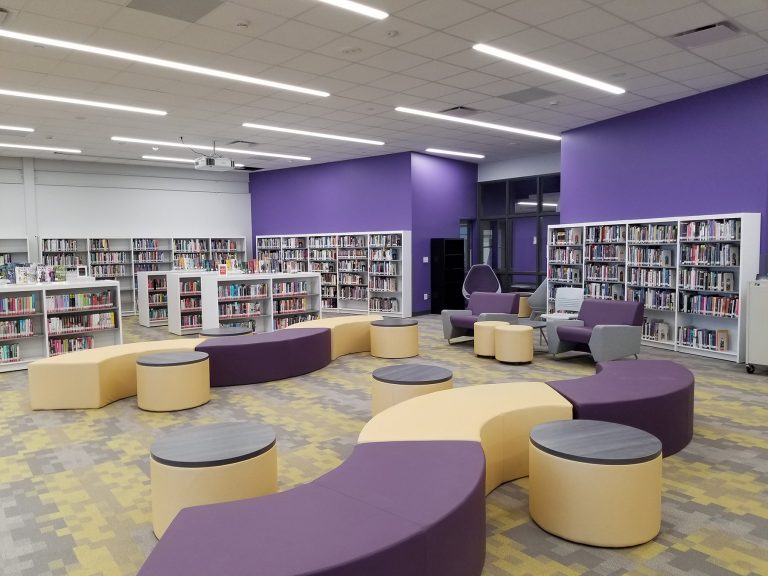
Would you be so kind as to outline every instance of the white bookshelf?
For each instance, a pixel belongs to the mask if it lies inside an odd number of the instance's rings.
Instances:
[[[321,274],[321,306],[324,311],[344,313],[378,313],[389,316],[410,317],[412,312],[412,296],[411,275],[412,269],[411,240],[410,231],[369,231],[361,232],[316,233],[303,235],[269,236],[256,236],[255,241],[257,258],[260,271],[307,270]]]
[[[202,330],[202,276],[217,274],[213,272],[205,272],[193,271],[171,271],[166,273],[167,280],[168,318],[168,331],[177,335],[197,334]]]
[[[72,269],[78,266],[88,266],[88,238],[44,238],[41,243],[40,263],[47,265],[63,265],[68,269]]]
[[[0,238],[0,267],[11,262],[22,263],[28,263],[29,259],[28,244],[27,239],[7,238]]]
[[[136,274],[137,282],[137,298],[138,320],[140,325],[147,327],[168,326],[168,318],[167,271],[141,271]]]
[[[271,279],[271,292],[272,330],[282,329],[299,322],[321,318],[320,289],[320,275],[316,273],[274,274]]]
[[[585,298],[603,298],[644,301],[643,344],[681,352],[738,362],[744,362],[746,347],[747,286],[759,271],[760,213],[735,213],[730,214],[554,225],[548,228],[548,295],[551,305],[555,289],[560,286],[580,286],[585,292]]]
[[[120,293],[118,281],[91,281],[87,282],[60,282],[45,284],[13,284],[0,286],[0,372],[25,369],[31,361],[80,349],[86,349],[122,343]]]
[[[110,279],[118,281],[120,285],[122,309],[123,314],[135,314],[135,302],[131,238],[88,238],[88,260],[90,275],[97,279]]]
[[[210,238],[210,249],[211,259],[215,265],[224,264],[231,262],[244,263],[247,259],[246,243],[244,237],[239,237],[235,238]]]
[[[179,270],[204,270],[205,260],[210,260],[210,238],[189,237],[184,238],[173,238],[173,268]]]

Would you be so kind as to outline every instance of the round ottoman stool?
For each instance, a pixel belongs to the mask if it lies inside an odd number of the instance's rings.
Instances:
[[[493,357],[495,354],[495,331],[497,327],[509,326],[508,322],[496,321],[479,321],[474,324],[474,351],[477,356],[488,357]]]
[[[150,451],[150,460],[152,512],[153,531],[159,539],[180,510],[186,507],[245,499],[277,492],[277,470],[276,437],[271,427],[252,422],[228,422],[187,427],[175,430],[154,442]]]
[[[137,360],[136,372],[137,384],[137,403],[139,408],[149,411],[170,411],[181,410],[199,406],[210,401],[210,381],[208,353],[193,351],[181,351],[151,354],[140,356]]]
[[[495,332],[495,358],[501,362],[522,363],[531,362],[533,359],[533,328],[526,325],[516,325],[508,324],[508,325],[497,328]]]
[[[522,292],[519,296],[519,301],[518,318],[529,318],[532,311],[530,306],[528,302],[528,299],[531,293],[522,294]]]
[[[427,394],[433,392],[452,388],[452,372],[439,366],[422,364],[402,364],[376,369],[372,375],[373,380],[372,393],[372,414],[375,415],[389,407],[411,398]]]
[[[419,335],[418,322],[412,319],[404,318],[387,318],[380,320],[372,321],[370,328],[370,352],[372,357],[393,359],[413,357],[419,355]]]
[[[199,334],[204,337],[222,337],[227,336],[248,335],[254,333],[251,328],[239,326],[225,326],[221,327],[204,329]]]
[[[591,420],[563,420],[538,425],[531,430],[529,448],[529,509],[532,519],[545,531],[574,542],[603,547],[622,547],[638,545],[653,539],[659,533],[661,522],[661,472],[662,468],[661,441],[644,431],[620,424]]]

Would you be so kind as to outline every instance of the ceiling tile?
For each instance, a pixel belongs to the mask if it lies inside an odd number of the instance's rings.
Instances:
[[[427,35],[433,32],[430,28],[405,20],[395,17],[390,17],[383,20],[378,20],[351,33],[351,36],[392,47],[395,47]]]
[[[98,0],[27,0],[23,7],[24,11],[40,14],[63,21],[98,26],[102,25],[105,21],[120,9],[118,5],[104,3]],[[7,9],[6,1],[2,6]]]
[[[430,58],[440,58],[449,54],[466,50],[471,49],[471,45],[465,40],[441,32],[437,32],[402,45],[399,49]]]
[[[655,16],[666,13],[685,6],[693,4],[697,0],[612,0],[602,5],[602,8],[629,21],[634,21]]]
[[[319,27],[347,34],[361,28],[370,23],[370,18],[365,16],[348,10],[344,10],[325,4],[319,4],[296,17],[296,19],[310,25]]]
[[[104,27],[109,29],[136,35],[165,40],[176,36],[189,26],[188,22],[173,19],[130,8],[122,8],[105,23]]]
[[[696,3],[664,14],[643,20],[638,21],[636,24],[659,36],[668,36],[688,30],[715,23],[723,20],[723,14],[703,3]]]
[[[434,28],[442,29],[470,19],[481,14],[484,9],[463,0],[425,0],[413,6],[397,12],[397,17],[412,21],[418,24]]]
[[[708,3],[714,8],[728,16],[737,16],[766,9],[766,4],[765,0],[708,0]]]
[[[408,75],[430,81],[437,81],[447,77],[456,75],[466,70],[460,67],[433,60],[403,71]]]
[[[230,2],[225,2],[200,19],[197,23],[203,25],[255,38],[286,22],[286,18]],[[238,27],[238,23],[243,24]]]
[[[391,74],[368,83],[371,86],[397,92],[410,89],[423,84],[427,81],[402,74]]]
[[[654,36],[648,32],[636,26],[630,24],[626,24],[599,33],[586,36],[579,38],[578,42],[595,50],[603,52],[613,50],[627,46],[654,39]]]
[[[700,77],[683,81],[683,84],[693,89],[702,91],[714,89],[742,81],[744,78],[738,74],[731,72],[723,72],[710,76]]]
[[[241,5],[252,8],[257,6],[259,10],[263,10],[267,12],[288,18],[292,18],[310,9],[312,5],[304,0],[257,0],[255,3],[254,0],[230,0],[235,4]]]
[[[191,24],[180,34],[170,39],[174,42],[186,46],[193,47],[198,49],[221,53],[228,53],[247,44],[251,39],[247,36],[228,32],[214,28],[195,24]]]
[[[743,34],[735,38],[725,41],[692,49],[693,52],[704,58],[711,59],[717,59],[754,51],[768,47],[768,42],[756,35],[751,35]]]
[[[675,83],[670,82],[660,86],[645,88],[637,90],[636,93],[645,97],[655,99],[666,101],[678,96],[691,94],[692,90],[685,86]]]
[[[473,91],[489,96],[499,96],[526,89],[531,86],[507,80],[500,81],[475,87]]]
[[[721,67],[709,62],[701,62],[701,63],[671,70],[659,73],[660,75],[673,81],[681,82],[698,78],[720,74],[726,71]]]
[[[498,77],[475,71],[468,71],[442,79],[441,83],[463,89],[470,89],[487,84],[493,83],[498,81]]]
[[[494,46],[503,49],[516,53],[522,54],[526,54],[562,43],[562,38],[541,30],[532,28],[527,29],[509,36],[494,41]]]
[[[7,27],[15,31],[44,36],[48,36],[76,42],[87,42],[89,37],[97,30],[92,26],[69,22],[63,28],[61,20],[44,15],[27,12],[21,12],[13,17],[9,22]]]
[[[341,69],[331,73],[328,75],[334,78],[358,84],[365,84],[375,80],[389,76],[389,72],[385,70],[359,64],[352,64]]]
[[[306,52],[296,57],[283,63],[282,66],[306,72],[317,74],[326,74],[347,66],[349,64],[345,61],[329,57],[313,52]]]
[[[655,39],[648,41],[610,51],[610,55],[627,62],[634,63],[679,52],[680,48],[665,40],[661,39]]]
[[[574,39],[593,34],[620,26],[625,23],[621,19],[605,11],[598,8],[590,8],[541,25],[539,28],[567,39]]]
[[[446,29],[445,32],[461,38],[473,44],[478,42],[485,43],[490,42],[498,38],[504,37],[528,27],[528,25],[496,13],[488,12],[464,22]]]
[[[413,67],[420,64],[426,63],[429,59],[396,49],[391,49],[364,61],[363,64],[379,68],[393,72],[400,72],[405,69]]]
[[[276,65],[287,61],[300,55],[303,51],[296,49],[270,43],[257,39],[255,39],[235,50],[230,53],[231,55]]]
[[[498,11],[517,20],[524,22],[531,25],[539,25],[546,22],[560,18],[566,15],[590,8],[590,5],[582,0],[520,0],[520,1],[508,4],[507,6],[498,8]]]
[[[261,36],[262,40],[279,44],[302,50],[313,50],[340,37],[338,33],[322,29],[300,22],[291,20],[282,25]]]
[[[530,53],[529,57],[554,65],[563,65],[572,61],[590,57],[596,55],[595,51],[591,49],[572,42],[564,42],[559,44]]]
[[[424,98],[439,98],[445,95],[457,92],[456,88],[435,83],[429,83],[407,90],[403,93]]]
[[[735,18],[736,22],[744,27],[748,30],[757,31],[763,31],[768,30],[768,10],[760,10],[762,11],[752,13]]]
[[[345,36],[324,45],[316,50],[315,52],[331,57],[336,58],[350,62],[359,62],[386,51],[388,47],[372,42],[355,38],[350,38]]]
[[[339,93],[339,96],[355,100],[369,101],[386,96],[391,93],[389,91],[368,86],[357,86]]]
[[[692,53],[680,50],[680,51],[665,56],[636,63],[637,66],[652,72],[659,72],[696,64],[704,61]]]
[[[762,49],[756,51],[729,57],[716,60],[717,63],[723,67],[729,70],[733,69],[737,70],[743,68],[751,66],[762,65],[768,70],[768,49]]]

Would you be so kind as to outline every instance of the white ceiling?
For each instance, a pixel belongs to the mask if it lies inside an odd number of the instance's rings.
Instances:
[[[435,111],[463,105],[482,111],[472,118],[545,132],[556,133],[766,74],[768,70],[768,0],[364,0],[368,4],[391,13],[388,19],[377,21],[312,0],[226,0],[194,23],[127,7],[131,0],[0,0],[0,6],[12,13],[3,26],[8,29],[170,59],[327,91],[333,95],[320,98],[16,41],[0,38],[0,88],[60,95],[165,109],[169,115],[162,118],[0,96],[0,123],[35,127],[36,133],[22,136],[0,131],[0,142],[82,148],[81,159],[130,162],[145,154],[194,157],[193,152],[109,141],[113,135],[204,143],[225,146],[236,140],[256,142],[255,150],[310,156],[317,163],[434,147],[486,154],[486,163],[558,150],[558,143],[396,113],[396,105]],[[624,87],[628,93],[617,97],[499,60],[471,49],[474,42],[488,43]],[[725,20],[736,23],[743,31],[731,40],[686,51],[664,38],[672,34]],[[368,146],[242,128],[248,121],[387,141],[385,146]],[[499,96],[535,87],[556,95],[521,105]],[[270,169],[302,165],[308,162],[247,158],[245,164]],[[14,156],[30,155],[6,148],[0,154]],[[162,0],[179,5],[191,0]]]

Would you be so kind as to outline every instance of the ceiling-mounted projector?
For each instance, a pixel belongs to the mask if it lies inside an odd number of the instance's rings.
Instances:
[[[228,158],[205,156],[195,159],[195,170],[222,171],[235,170],[234,161]]]

